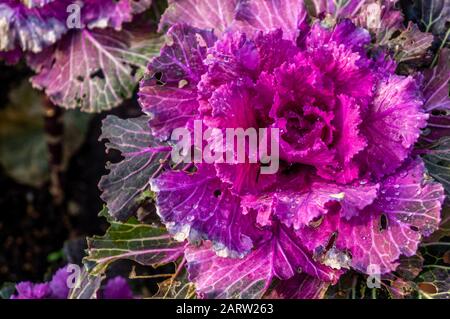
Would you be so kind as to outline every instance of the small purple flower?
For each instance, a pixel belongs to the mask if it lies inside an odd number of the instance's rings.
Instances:
[[[52,292],[50,287],[48,283],[42,283],[34,284],[30,282],[22,282],[16,285],[17,294],[12,296],[11,295],[11,299],[46,299],[50,297]]]
[[[108,280],[101,293],[101,299],[133,299],[133,295],[128,283],[122,276],[117,276]]]
[[[67,280],[70,273],[67,270],[67,266],[57,270],[49,282],[35,284],[30,282],[21,282],[16,285],[16,294],[11,296],[11,299],[67,299],[69,294],[69,288],[67,284]],[[98,297],[101,299],[133,299],[133,294],[126,279],[120,276],[117,276],[108,280],[106,284],[98,293]]]

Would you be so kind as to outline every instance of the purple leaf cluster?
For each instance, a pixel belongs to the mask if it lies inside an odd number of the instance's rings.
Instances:
[[[193,130],[195,120],[200,120],[203,126],[225,132],[226,128],[279,128],[280,168],[274,175],[260,175],[262,163],[235,163],[197,164],[195,170],[163,168],[164,161],[147,175],[154,194],[159,215],[175,239],[192,243],[185,251],[189,275],[201,297],[246,298],[262,297],[276,280],[282,280],[271,296],[319,297],[324,286],[335,283],[350,268],[369,275],[374,272],[383,274],[395,271],[400,257],[414,255],[422,238],[430,235],[438,228],[444,196],[443,187],[428,176],[422,159],[413,154],[414,147],[429,118],[427,111],[447,103],[449,93],[430,93],[429,89],[434,80],[445,88],[442,77],[425,75],[428,86],[421,75],[400,75],[395,72],[397,65],[388,46],[382,43],[393,35],[393,27],[403,30],[402,17],[391,0],[382,5],[377,1],[349,1],[341,8],[332,1],[314,1],[316,19],[310,20],[303,0],[261,1],[173,0],[161,19],[160,30],[168,28],[166,44],[148,66],[147,74],[140,84],[139,101],[146,116],[137,119],[136,124],[148,120],[148,128],[135,124],[120,140],[132,140],[133,136],[146,135],[148,140],[164,146],[174,128],[183,127]],[[154,145],[136,153],[124,152],[125,161],[109,174],[118,182],[125,180],[130,183],[135,174],[142,183],[141,173],[150,166],[142,158],[154,158],[158,148]],[[107,202],[111,215],[124,218],[123,207],[135,197]],[[118,119],[111,116],[105,120],[104,137],[112,136]],[[367,15],[376,9],[379,13],[372,22]],[[161,146],[161,155],[168,151]]]

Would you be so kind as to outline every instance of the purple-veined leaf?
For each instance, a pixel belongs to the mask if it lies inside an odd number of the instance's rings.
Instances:
[[[306,18],[307,11],[303,0],[250,0],[248,1],[240,1],[237,7],[233,28],[248,34],[252,33],[257,34],[261,31],[266,32],[273,31],[277,29],[282,29],[284,37],[295,41],[299,33],[299,28]]]
[[[201,29],[213,29],[218,35],[224,31],[229,27],[233,20],[235,15],[235,11],[239,1],[235,0],[224,1],[222,0],[169,0],[169,6],[164,13],[161,19],[159,27],[160,31],[166,27],[179,23],[183,23]]]
[[[110,264],[116,260],[127,259],[135,261],[145,266],[157,266],[175,261],[184,254],[184,244],[172,240],[165,228],[146,224],[140,224],[133,216],[125,222],[119,222],[115,221],[109,216],[106,207],[100,215],[106,217],[110,223],[110,227],[103,236],[95,236],[88,239],[88,254],[83,261],[88,265],[90,275],[97,276],[103,274]]]
[[[306,274],[298,274],[292,278],[288,280],[280,281],[268,295],[267,298],[272,299],[323,299],[327,290],[330,285],[330,283],[321,280]]]
[[[184,23],[202,29],[213,29],[216,35],[219,35],[226,30],[231,29],[249,33],[260,31],[268,32],[281,28],[285,37],[292,39],[298,34],[298,28],[306,17],[306,10],[303,0],[232,0],[228,1],[216,0],[173,0],[169,2],[169,6],[161,19],[160,26],[160,30],[167,26],[179,23]]]
[[[179,240],[189,239],[194,242],[203,238],[208,239],[214,242],[214,248],[218,254],[222,256],[241,257],[248,253],[253,246],[253,242],[263,235],[263,231],[257,229],[254,225],[254,217],[250,214],[244,215],[240,206],[240,199],[231,193],[227,185],[221,182],[219,178],[215,176],[215,168],[211,165],[201,165],[196,172],[173,171],[165,172],[150,181],[151,189],[156,195],[156,201],[157,211],[170,232]]]
[[[168,32],[166,36],[166,43],[161,50],[160,55],[152,60],[148,67],[144,80],[140,82],[139,99],[143,111],[151,116],[150,125],[153,133],[159,140],[167,140],[174,128],[183,127],[198,113],[197,91],[196,87],[201,75],[207,70],[203,62],[206,57],[206,51],[215,41],[215,37],[211,31],[205,31],[184,25],[175,25]],[[162,85],[154,78],[159,73]]]
[[[118,31],[121,30],[124,23],[131,22],[134,14],[141,13],[151,6],[152,2],[151,0],[101,0],[103,1],[95,0],[83,0],[78,2],[81,6],[80,16],[82,25],[90,29],[97,28],[104,28],[111,27]]]
[[[367,163],[367,165],[374,175],[378,177],[391,173],[400,166],[409,155],[412,148],[420,135],[421,129],[425,127],[428,115],[422,112],[422,98],[420,94],[419,84],[414,78],[395,75],[391,75],[390,77],[383,80],[378,84],[377,92],[372,105],[364,118],[361,126],[361,130],[367,139],[367,148],[360,154]],[[403,111],[393,112],[394,109]]]
[[[108,116],[103,123],[102,134],[100,138],[110,140],[106,145],[108,149],[114,149],[119,150],[124,158],[121,162],[107,165],[107,167],[110,171],[109,174],[102,177],[99,184],[99,188],[103,191],[101,198],[105,201],[111,215],[116,218],[123,220],[133,214],[138,205],[137,197],[148,187],[150,179],[158,174],[164,164],[165,159],[168,158],[170,148],[165,147],[155,143],[154,139],[149,131],[148,124],[149,117],[143,116],[138,118],[123,120],[113,116]]]
[[[395,60],[399,63],[404,62],[419,61],[425,58],[427,51],[431,46],[433,42],[434,38],[430,33],[421,32],[417,26],[410,21],[407,28],[401,31],[401,33],[396,37],[389,39],[386,44],[394,53]]]
[[[67,108],[80,108],[84,111],[91,112],[98,112],[112,108],[118,105],[125,99],[130,97],[141,73],[140,69],[144,68],[150,59],[159,49],[161,40],[147,32],[143,34],[127,31],[115,32],[110,29],[103,29],[89,30],[71,31],[60,41],[55,45],[46,49],[38,54],[30,56],[28,60],[29,64],[37,73],[32,79],[32,83],[36,88],[43,89],[54,104]]]
[[[242,259],[228,258],[218,257],[211,248],[211,243],[206,243],[198,248],[191,245],[187,248],[185,253],[189,275],[189,279],[195,284],[199,297],[211,298],[242,299],[252,299],[261,298],[267,289],[273,277],[271,266],[269,263],[272,253],[269,245],[262,246]]]
[[[259,298],[265,294],[275,277],[284,280],[290,279],[302,272],[313,276],[323,281],[334,282],[338,279],[338,272],[313,260],[312,256],[306,252],[299,239],[285,226],[278,224],[277,229],[272,238],[242,258],[225,258],[218,256],[211,248],[211,243],[205,243],[200,247],[189,246],[185,253],[189,275],[189,279],[195,283],[198,294],[202,297],[211,298]]]
[[[428,113],[436,109],[441,110],[450,110],[449,82],[450,80],[450,49],[442,49],[440,53],[438,65],[431,69],[424,71],[424,84],[423,89],[425,100],[424,108]]]
[[[369,185],[343,186],[321,182],[317,182],[312,184],[309,190],[302,192],[298,190],[284,191],[280,191],[274,194],[275,201],[274,206],[274,212],[282,222],[288,226],[292,226],[297,230],[320,218],[327,213],[330,204],[339,202],[342,208],[342,216],[348,219],[358,215],[360,210],[371,204],[377,196],[379,184]]]
[[[364,273],[368,273],[375,270],[381,274],[393,271],[398,265],[398,259],[401,255],[408,256],[414,255],[422,238],[430,235],[439,227],[441,207],[444,199],[444,191],[442,185],[424,178],[425,169],[423,163],[417,159],[405,164],[392,175],[384,179],[380,188],[380,195],[373,204],[365,208],[358,216],[348,220],[341,218],[339,214],[327,214],[319,226],[305,228],[299,231],[299,235],[310,250],[322,249],[330,244],[330,240],[334,241],[334,246],[341,251],[348,251],[351,255],[351,267]]]
[[[447,236],[447,237],[450,236],[450,207],[447,202],[445,202],[441,213],[441,221],[438,230],[433,233],[433,234],[424,240],[427,242],[435,242],[440,240]]]

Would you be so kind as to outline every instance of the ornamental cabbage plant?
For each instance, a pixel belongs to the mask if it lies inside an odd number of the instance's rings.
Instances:
[[[103,236],[88,238],[84,284],[93,299],[110,264],[126,258],[146,266],[175,265],[174,275],[159,284],[155,298],[328,298],[356,294],[356,286],[345,281],[357,277],[370,289],[383,287],[390,297],[403,298],[413,288],[424,298],[448,298],[449,286],[448,266],[422,272],[424,260],[421,249],[449,239],[447,193],[450,189],[449,159],[450,111],[449,85],[450,68],[448,23],[450,6],[447,0],[415,1],[405,4],[392,0],[170,0],[153,31],[142,27],[150,19],[141,13],[152,4],[148,1],[50,1],[0,1],[0,15],[8,35],[0,44],[2,57],[12,63],[23,57],[36,74],[30,81],[45,92],[53,103],[68,108],[80,107],[83,111],[99,111],[112,108],[133,95],[134,84],[140,79],[137,97],[143,115],[125,120],[109,114],[104,120],[100,140],[106,140],[106,149],[120,151],[123,160],[105,165],[109,172],[98,183],[105,206],[100,214],[112,225]],[[266,150],[277,162],[276,171],[266,175],[266,158],[245,145],[252,137],[225,145],[217,136],[226,136],[230,129],[239,132],[266,132],[271,138]],[[15,298],[52,296],[51,285],[22,284]],[[232,153],[231,161],[193,160],[192,155],[203,151]],[[174,160],[180,130],[190,137],[183,145],[183,161]],[[157,218],[147,223],[141,207],[151,204]],[[66,7],[82,5],[78,21]],[[420,290],[431,283],[435,290]],[[75,291],[64,295],[81,298]],[[205,133],[198,140],[198,127]]]
[[[214,298],[259,298],[265,296],[285,298],[319,298],[349,270],[369,275],[387,276],[395,271],[403,258],[414,256],[421,241],[438,230],[445,196],[443,186],[429,175],[420,154],[429,154],[421,137],[424,131],[434,129],[426,123],[437,110],[448,110],[448,52],[442,43],[438,68],[423,73],[413,70],[424,60],[434,36],[422,32],[412,23],[407,24],[393,1],[219,1],[172,0],[160,21],[160,30],[167,30],[165,45],[149,65],[139,88],[139,102],[145,115],[134,119],[105,118],[102,137],[109,140],[108,147],[121,151],[125,160],[108,166],[110,172],[99,184],[111,216],[124,221],[137,209],[137,196],[147,191],[155,203],[159,217],[168,231],[167,243],[130,254],[136,259],[141,252],[153,260],[148,264],[158,264],[181,258],[180,268],[186,267],[188,280],[195,286],[197,297]],[[280,168],[275,174],[261,175],[262,163],[197,163],[178,165],[170,162],[171,135],[175,129],[182,127],[195,134],[194,127],[199,120],[204,127],[224,131],[229,128],[279,129]],[[91,246],[93,254],[86,259],[99,261],[94,241]],[[432,138],[431,142],[443,136],[433,130]]]

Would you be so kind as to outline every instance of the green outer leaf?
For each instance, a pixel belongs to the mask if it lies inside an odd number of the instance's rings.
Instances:
[[[16,284],[12,282],[4,282],[0,287],[0,299],[10,299],[10,297],[14,294],[16,290],[15,288]]]
[[[419,284],[418,282],[419,292],[421,297],[427,299],[450,299],[450,267],[446,266],[436,267],[422,274],[419,278]]]
[[[111,225],[104,236],[95,236],[88,239],[88,255],[84,260],[89,265],[91,275],[98,275],[103,273],[112,262],[121,259],[126,259],[133,260],[145,266],[151,266],[156,267],[176,260],[184,253],[184,244],[172,240],[167,232],[165,228],[146,224],[141,224],[133,217],[126,222],[118,222],[109,217],[106,207],[99,215],[106,217]]]
[[[444,137],[439,140],[423,158],[427,169],[430,175],[443,185],[448,194],[450,191],[450,137]]]

